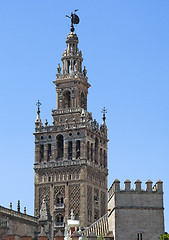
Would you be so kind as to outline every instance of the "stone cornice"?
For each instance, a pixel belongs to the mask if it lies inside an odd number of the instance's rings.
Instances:
[[[23,221],[23,220],[26,221],[30,222],[34,224],[38,224],[38,218],[19,212],[13,210],[0,206],[0,215],[5,215],[6,217],[10,217],[17,218]]]

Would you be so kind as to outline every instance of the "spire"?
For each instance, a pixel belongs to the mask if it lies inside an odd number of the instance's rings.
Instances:
[[[73,211],[73,209],[71,209],[71,214],[70,214],[71,216],[71,220],[74,220],[75,219]]]
[[[51,218],[48,207],[46,200],[46,197],[44,197],[42,201],[42,203],[40,211],[40,216],[39,221],[47,221],[51,219]]]
[[[103,117],[102,116],[103,121],[103,125],[105,125],[106,117],[106,115],[107,111],[105,107],[102,109]]]
[[[39,117],[40,115],[40,108],[41,104],[39,100],[38,101],[36,104],[38,106],[38,110],[37,113]]]
[[[18,200],[17,209],[18,212],[20,212],[20,200]]]
[[[42,125],[40,117],[40,106],[42,105],[38,99],[38,103],[37,101],[36,105],[38,108],[37,113],[37,117],[35,121],[36,127],[41,127]]]

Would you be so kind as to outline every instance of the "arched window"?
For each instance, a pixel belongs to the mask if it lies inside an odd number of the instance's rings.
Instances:
[[[59,195],[58,193],[56,200],[56,204],[63,204],[64,203],[63,196],[59,191]]]
[[[96,136],[95,141],[95,163],[98,163],[98,138]]]
[[[71,97],[70,91],[65,91],[63,94],[63,108],[70,108],[71,106],[71,99],[70,95]]]
[[[58,226],[62,226],[64,223],[64,216],[62,214],[58,214],[55,219],[55,225]]]
[[[57,157],[58,161],[59,159],[63,159],[63,148],[64,150],[63,143],[63,135],[58,135],[56,139],[57,143]]]
[[[85,109],[86,111],[86,98],[84,93],[82,91],[81,95],[80,100],[81,105],[80,103],[81,108]]]

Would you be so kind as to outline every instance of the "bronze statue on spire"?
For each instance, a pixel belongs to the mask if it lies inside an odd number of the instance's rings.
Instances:
[[[74,29],[74,24],[79,24],[80,20],[78,16],[74,13],[71,13],[71,16],[66,15],[66,17],[67,17],[71,19],[71,26],[70,31],[73,32],[74,32],[75,28]],[[77,9],[74,11],[76,12],[79,10]]]

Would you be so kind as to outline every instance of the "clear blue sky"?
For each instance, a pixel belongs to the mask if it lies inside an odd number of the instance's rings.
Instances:
[[[108,148],[109,174],[109,187],[116,177],[121,181],[121,189],[125,179],[129,178],[132,182],[132,188],[135,180],[139,178],[143,183],[143,189],[146,180],[151,179],[154,183],[159,179],[164,180],[164,195],[166,231],[169,231],[169,0],[109,0],[105,1],[53,0],[6,0],[0,2],[0,78],[1,84],[0,105],[1,111],[0,124],[1,128],[0,145],[0,189],[1,193],[0,205],[8,207],[11,200],[16,210],[17,200],[21,199],[21,208],[27,205],[27,212],[33,215],[34,177],[33,167],[34,159],[34,121],[36,117],[36,103],[38,99],[42,102],[41,117],[44,123],[46,118],[52,124],[51,109],[56,109],[56,96],[55,87],[52,82],[55,78],[57,65],[60,61],[62,53],[66,46],[65,41],[70,28],[69,20],[65,16],[75,9],[79,9],[80,23],[76,29],[80,42],[79,47],[83,54],[85,65],[88,71],[89,82],[92,86],[89,91],[88,102],[88,109],[99,122],[101,122],[101,110],[104,106],[108,109],[107,119],[109,143]]]

